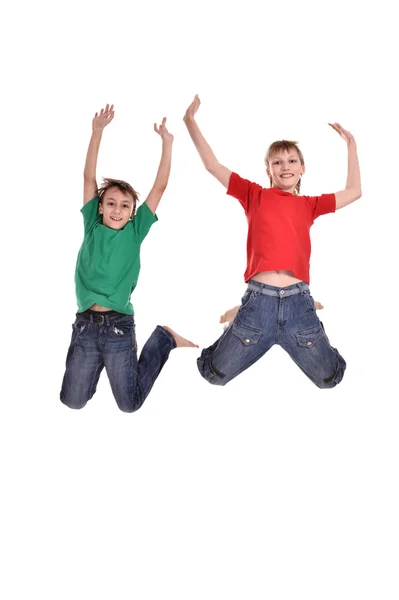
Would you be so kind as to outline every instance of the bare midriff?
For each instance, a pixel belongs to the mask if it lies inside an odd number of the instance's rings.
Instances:
[[[97,304],[93,304],[90,308],[90,310],[101,312],[111,311],[110,310],[112,309],[104,307]]]
[[[295,278],[292,271],[278,270],[274,271],[270,271],[258,273],[250,279],[273,286],[278,287],[285,287],[301,282],[302,280]],[[101,306],[97,304],[93,304],[90,308],[90,310],[101,312],[109,311],[110,309],[106,307]]]
[[[293,271],[278,270],[274,271],[270,271],[257,273],[256,275],[251,278],[252,279],[261,283],[262,283],[277,287],[285,287],[301,282],[302,280],[295,278]]]

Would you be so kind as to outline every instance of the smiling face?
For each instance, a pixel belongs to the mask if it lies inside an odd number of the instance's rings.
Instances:
[[[116,187],[109,187],[104,193],[101,201],[99,205],[99,212],[103,217],[103,225],[116,230],[122,229],[126,225],[133,213],[134,203],[133,199],[131,195],[122,191]]]
[[[295,148],[291,148],[287,150],[281,150],[275,153],[272,153],[268,161],[266,169],[268,175],[271,180],[272,186],[287,192],[294,193],[296,187],[302,175],[305,171],[305,167],[301,162],[300,156]]]

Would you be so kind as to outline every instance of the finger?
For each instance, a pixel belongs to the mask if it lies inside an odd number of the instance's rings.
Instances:
[[[337,125],[338,124],[330,124],[333,129],[340,135],[342,136],[343,132],[342,131]]]
[[[341,128],[342,132],[348,137],[352,136],[352,134],[347,130],[342,127]]]
[[[98,117],[98,113],[96,111],[94,118],[97,118]]]

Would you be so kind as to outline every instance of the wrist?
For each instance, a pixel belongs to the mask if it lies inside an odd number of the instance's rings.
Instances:
[[[103,128],[98,128],[94,129],[93,127],[92,132],[92,136],[95,137],[101,137],[103,132]]]

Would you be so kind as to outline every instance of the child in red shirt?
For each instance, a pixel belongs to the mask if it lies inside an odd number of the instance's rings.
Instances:
[[[235,319],[212,346],[203,350],[197,362],[201,375],[210,383],[224,385],[252,365],[275,344],[280,345],[318,388],[332,388],[342,380],[347,365],[339,352],[331,346],[323,327],[315,312],[315,304],[309,292],[310,228],[316,218],[346,206],[361,196],[360,172],[355,141],[352,135],[337,123],[329,125],[346,141],[348,148],[348,175],[345,190],[315,197],[300,195],[301,178],[305,170],[303,155],[295,142],[281,141],[273,143],[269,148],[265,161],[271,187],[266,189],[233,173],[219,162],[203,136],[195,120],[195,115],[200,105],[200,99],[196,96],[183,117],[185,124],[207,170],[225,186],[228,194],[237,198],[243,207],[248,221],[247,266],[244,278],[248,285],[237,313],[233,309],[226,314]]]

